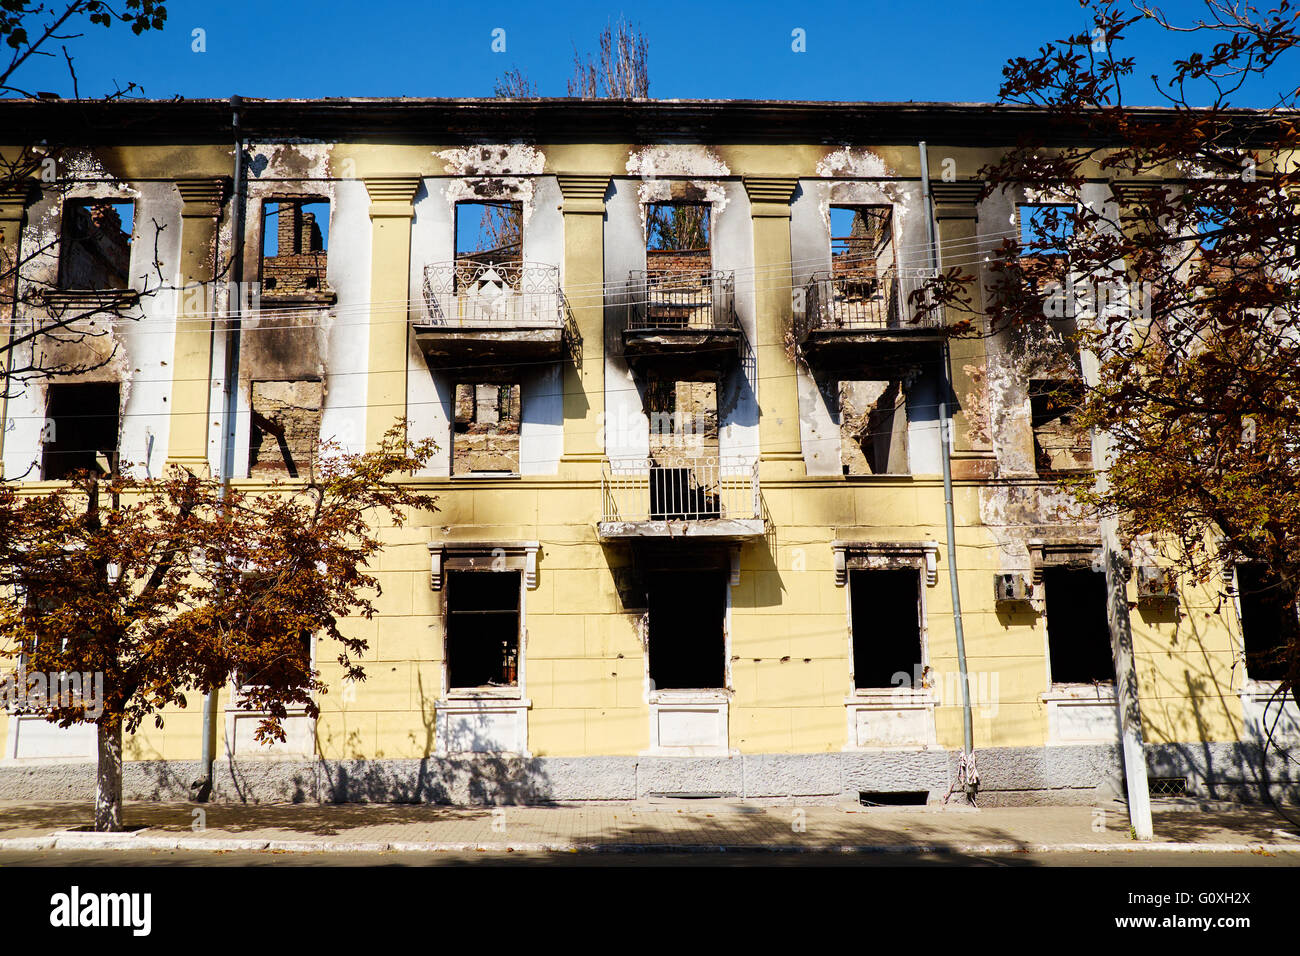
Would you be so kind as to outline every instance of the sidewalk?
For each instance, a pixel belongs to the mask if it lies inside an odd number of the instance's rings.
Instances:
[[[166,803],[128,803],[123,817],[129,832],[102,835],[82,830],[93,819],[89,803],[0,803],[0,851],[114,849],[219,851],[248,850],[315,852],[437,851],[544,852],[744,851],[980,854],[1015,852],[1123,852],[1140,848],[1182,853],[1213,852],[1300,853],[1300,836],[1288,837],[1284,820],[1268,809],[1214,804],[1158,805],[1155,809],[1155,842],[1141,845],[1131,840],[1125,808],[1053,807],[971,809],[754,806],[721,802],[641,802],[543,807],[464,808],[421,805],[262,805]]]

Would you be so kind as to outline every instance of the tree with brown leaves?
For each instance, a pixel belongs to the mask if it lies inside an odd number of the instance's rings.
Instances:
[[[189,695],[211,693],[235,681],[237,707],[265,715],[256,734],[259,740],[285,740],[281,722],[292,705],[318,716],[318,696],[328,691],[310,657],[310,639],[332,642],[346,680],[363,680],[359,659],[367,643],[347,633],[343,620],[351,614],[370,619],[380,587],[366,567],[382,546],[376,520],[385,516],[399,527],[414,511],[436,511],[435,500],[399,480],[421,467],[435,449],[430,441],[408,445],[403,421],[388,432],[376,450],[348,455],[326,447],[304,481],[274,484],[268,491],[222,490],[221,483],[178,469],[161,480],[133,480],[118,473],[102,479],[87,473],[63,489],[25,494],[0,486],[0,633],[3,653],[17,661],[8,686],[17,686],[25,708],[61,725],[95,723],[99,737],[94,829],[122,829],[122,739],[150,718],[161,728],[166,709],[186,707]],[[86,678],[69,687],[70,674]]]

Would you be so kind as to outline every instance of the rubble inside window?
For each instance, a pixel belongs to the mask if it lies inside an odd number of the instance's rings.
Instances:
[[[65,480],[81,470],[103,475],[116,472],[118,452],[120,392],[118,383],[52,383],[47,386],[46,418],[42,433],[42,479],[47,480]]]
[[[1286,592],[1265,566],[1258,564],[1239,564],[1236,568],[1236,588],[1245,654],[1246,675],[1253,680],[1272,681],[1286,677],[1288,636],[1295,628],[1295,608],[1288,605]],[[1291,628],[1287,626],[1286,614],[1291,616]]]
[[[1040,475],[1085,470],[1092,468],[1091,437],[1088,432],[1074,427],[1073,418],[1083,398],[1083,388],[1079,382],[1052,380],[1030,380],[1029,389],[1036,469]]]
[[[130,281],[130,250],[133,228],[134,206],[132,202],[93,201],[69,201],[63,206],[62,247],[59,264],[59,288],[65,290],[99,290],[128,289]]]
[[[858,291],[870,293],[881,276],[895,265],[895,252],[891,206],[831,206],[829,211],[831,232],[832,274],[834,278],[857,282],[863,287]]]
[[[318,380],[296,381],[254,381],[251,386],[251,421],[249,447],[249,474],[283,472],[294,478],[306,473],[319,444],[323,404],[323,383]]]
[[[519,384],[481,383],[458,383],[455,387],[452,447],[452,475],[487,474],[518,474],[520,470],[520,388]]]
[[[265,203],[263,209],[262,296],[273,300],[287,298],[318,298],[330,295],[327,281],[329,202],[321,198],[310,197]]]
[[[905,474],[909,472],[906,397],[905,381],[901,379],[884,380],[840,381],[838,396],[839,407],[841,463],[844,475]]]
[[[907,568],[890,569],[851,570],[849,576],[855,688],[867,689],[899,687],[898,674],[906,675],[909,687],[921,668],[920,578],[918,570]]]
[[[694,570],[661,570],[647,573],[649,671],[653,690],[687,689],[722,689],[725,683],[725,644],[724,625],[726,586],[726,573],[722,571]]]
[[[1088,568],[1062,565],[1045,567],[1042,572],[1046,604],[1046,622],[1050,661],[1050,676],[1053,684],[1106,684],[1115,681],[1107,612],[1107,596],[1105,573]]]
[[[520,573],[516,571],[483,571],[453,570],[446,573],[446,637],[448,680],[449,688],[462,689],[519,686],[520,626],[519,613]]]

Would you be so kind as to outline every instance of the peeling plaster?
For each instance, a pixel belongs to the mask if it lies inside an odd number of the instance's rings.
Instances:
[[[507,144],[484,144],[437,151],[433,154],[445,161],[447,175],[455,177],[446,183],[446,201],[451,203],[489,199],[509,199],[521,202],[525,225],[531,217],[535,204],[536,177],[542,174],[545,168],[545,155],[535,147],[521,143]]]
[[[880,155],[869,149],[845,145],[827,154],[818,164],[816,168],[817,175],[822,178],[855,178],[859,179],[890,178],[897,176],[894,170],[890,169]]]

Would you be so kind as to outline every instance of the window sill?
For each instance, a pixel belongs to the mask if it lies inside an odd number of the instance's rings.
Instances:
[[[517,480],[523,477],[520,473],[498,472],[479,472],[468,474],[454,474],[450,476],[451,480],[456,481],[479,481],[509,479]]]
[[[446,693],[444,700],[448,702],[458,702],[484,700],[493,700],[518,701],[522,700],[522,692],[518,686],[512,687],[455,688]]]
[[[726,689],[664,689],[650,692],[648,700],[650,704],[682,705],[687,704],[713,704],[730,702],[734,693]]]
[[[1088,684],[1054,684],[1051,690],[1039,695],[1040,702],[1104,703],[1114,704],[1118,700],[1114,683],[1096,685]]]
[[[935,699],[931,688],[924,688],[919,690],[904,687],[894,688],[857,688],[844,700],[847,705],[895,706],[902,707],[934,706]]]

